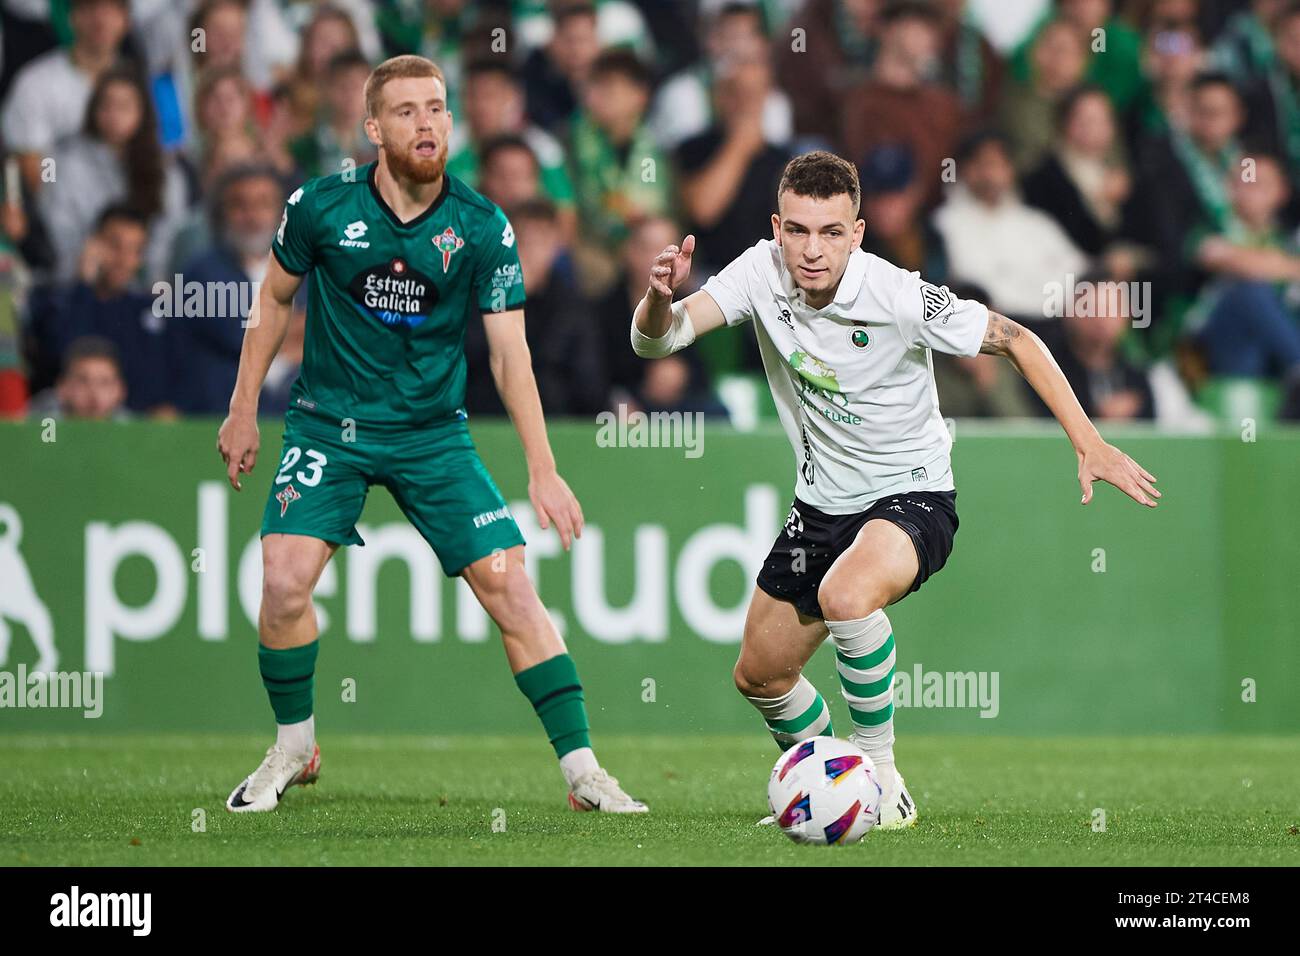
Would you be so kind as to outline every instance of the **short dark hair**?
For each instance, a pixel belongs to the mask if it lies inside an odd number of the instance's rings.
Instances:
[[[648,90],[652,84],[652,78],[649,68],[632,50],[622,47],[612,47],[601,52],[591,66],[590,75],[593,80],[601,79],[612,76],[621,76],[638,86]]]
[[[480,145],[478,151],[478,161],[480,168],[486,167],[496,155],[504,151],[515,150],[521,150],[527,152],[540,172],[540,162],[534,150],[523,136],[511,133],[504,133],[489,138]]]
[[[332,79],[349,69],[364,69],[369,73],[371,66],[370,62],[359,49],[353,48],[341,51],[330,58],[327,67],[327,76]]]
[[[502,77],[514,86],[518,87],[522,86],[520,77],[507,61],[500,57],[490,56],[480,56],[469,61],[463,69],[463,82],[467,82],[475,78],[494,75]]]
[[[1111,101],[1105,92],[1099,85],[1089,82],[1084,82],[1075,86],[1065,93],[1057,103],[1054,114],[1054,124],[1058,131],[1063,130],[1068,123],[1075,109],[1082,100],[1091,96],[1102,96],[1109,105]]]
[[[521,201],[513,206],[508,212],[508,218],[512,223],[527,222],[543,222],[553,225],[558,222],[558,208],[552,200],[543,196],[536,196]]]
[[[230,190],[238,183],[252,179],[264,179],[275,183],[282,195],[287,193],[283,176],[275,166],[266,161],[254,160],[235,164],[224,170],[214,182],[206,199],[208,206],[208,214],[215,231],[220,232],[225,228],[225,201]]]
[[[803,196],[818,199],[829,199],[842,194],[849,194],[855,210],[859,208],[861,201],[861,190],[856,166],[835,154],[827,151],[817,150],[797,156],[789,161],[783,172],[778,189],[778,198],[787,191]]]
[[[885,5],[878,18],[881,26],[888,26],[907,20],[921,20],[933,27],[938,27],[941,21],[938,11],[929,3],[918,0],[896,0]]]
[[[766,12],[761,4],[755,0],[728,0],[711,15],[710,23],[714,25],[721,23],[725,19],[738,16],[753,17],[757,19],[760,31],[767,37],[769,30]]]
[[[62,357],[62,375],[68,374],[76,362],[92,359],[103,359],[112,363],[120,378],[123,374],[119,349],[111,340],[101,336],[87,335],[74,339],[65,350]]]
[[[953,157],[960,163],[970,159],[987,146],[994,145],[1000,148],[1010,158],[1012,151],[1011,140],[1005,132],[998,128],[986,127],[972,132],[959,142]]]
[[[558,29],[569,20],[575,17],[589,17],[593,19],[597,17],[596,3],[585,0],[563,0],[552,5],[551,18],[555,29]]]
[[[1190,85],[1192,92],[1198,93],[1209,87],[1216,86],[1222,86],[1228,88],[1240,101],[1243,94],[1227,73],[1215,70],[1199,72],[1193,79]]]
[[[106,207],[97,217],[95,223],[95,232],[100,232],[110,223],[118,221],[124,221],[139,227],[147,232],[149,227],[149,218],[135,206],[127,202],[115,202]]]

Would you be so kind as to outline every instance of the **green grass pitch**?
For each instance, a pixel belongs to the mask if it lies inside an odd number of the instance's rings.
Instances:
[[[1021,738],[907,737],[899,744],[899,760],[920,810],[920,824],[909,832],[873,832],[860,844],[844,848],[796,847],[777,830],[753,825],[765,809],[765,784],[777,751],[761,736],[601,737],[594,740],[603,760],[629,790],[652,804],[648,817],[616,817],[567,811],[560,772],[541,737],[335,737],[322,737],[323,773],[317,786],[291,789],[276,814],[230,815],[222,807],[227,793],[260,759],[266,740],[239,736],[0,736],[0,865],[564,865],[1300,865],[1300,739],[1235,737]],[[206,810],[206,832],[193,832],[194,809]],[[1105,832],[1093,832],[1094,809],[1105,810]]]

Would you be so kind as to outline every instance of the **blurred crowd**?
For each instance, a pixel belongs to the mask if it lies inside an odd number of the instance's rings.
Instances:
[[[650,411],[699,411],[747,426],[769,414],[753,334],[717,334],[670,358],[644,363],[630,352],[627,329],[652,256],[690,231],[698,237],[694,286],[770,232],[776,183],[787,159],[810,148],[831,148],[860,167],[867,250],[1033,326],[1050,346],[1088,413],[1100,420],[1153,420],[1170,429],[1203,428],[1228,403],[1285,419],[1300,415],[1300,3],[1293,0],[749,0],[330,0],[0,0],[0,128],[5,176],[0,221],[0,415],[100,417],[223,415],[233,386],[245,318],[288,192],[307,178],[352,170],[376,157],[363,131],[363,85],[372,65],[400,52],[427,55],[447,74],[455,128],[447,169],[506,209],[516,231],[528,298],[528,334],[544,409],[550,416],[588,416],[624,403]],[[948,417],[1033,417],[1047,412],[1005,362],[934,356],[942,407]],[[480,322],[467,329],[470,414],[500,415]],[[302,307],[262,392],[262,412],[282,411],[302,354]]]

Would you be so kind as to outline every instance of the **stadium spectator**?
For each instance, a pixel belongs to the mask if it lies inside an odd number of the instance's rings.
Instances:
[[[668,245],[679,243],[683,238],[680,226],[666,217],[647,217],[634,224],[623,249],[618,279],[596,305],[597,320],[612,386],[610,407],[625,404],[646,411],[702,412],[707,415],[726,416],[726,410],[711,393],[705,362],[729,368],[738,363],[738,358],[730,361],[720,358],[725,348],[739,356],[742,345],[738,336],[713,336],[699,340],[700,347],[682,351],[661,359],[645,360],[636,356],[628,344],[629,326],[633,310],[646,291],[645,265]],[[752,347],[753,337],[744,337],[744,343]]]
[[[71,0],[70,18],[73,40],[71,47],[51,50],[25,65],[16,75],[5,100],[1,124],[6,148],[19,156],[24,180],[30,189],[40,189],[42,182],[42,160],[50,156],[59,140],[76,133],[82,126],[96,81],[115,63],[129,24],[128,0]]]
[[[676,152],[676,167],[680,174],[680,198],[683,211],[698,241],[700,274],[709,275],[727,265],[760,238],[769,235],[774,193],[790,155],[786,148],[773,144],[765,131],[768,95],[772,87],[771,69],[764,48],[756,47],[749,55],[735,57],[718,68],[714,89],[715,119],[708,129],[685,140]]]
[[[612,254],[626,236],[629,223],[637,217],[668,213],[673,201],[672,177],[668,162],[644,123],[651,82],[646,66],[630,51],[614,49],[602,53],[591,69],[590,80],[583,90],[583,109],[572,124],[570,150],[581,237],[589,254],[583,260],[596,275],[595,286],[603,286],[608,280]]]
[[[247,165],[229,170],[215,186],[213,200],[215,241],[186,266],[180,275],[187,289],[195,288],[203,291],[203,306],[196,315],[187,309],[184,317],[172,320],[169,338],[172,349],[173,396],[178,409],[187,414],[224,414],[235,381],[244,328],[257,286],[265,274],[268,252],[283,212],[284,190],[276,170],[268,165]]]
[[[1120,345],[1133,320],[1120,296],[1094,294],[1089,301],[1082,297],[1109,280],[1106,275],[1086,275],[1078,285],[1079,297],[1055,325],[1042,329],[1042,337],[1089,417],[1105,421],[1151,420],[1155,415],[1154,393],[1146,372],[1123,355]],[[1051,417],[1051,413],[1038,397],[1031,393],[1031,399],[1043,417]]]
[[[862,195],[861,215],[865,222],[862,248],[910,271],[919,271],[928,281],[943,282],[946,276],[947,268],[941,241],[928,218],[922,215],[924,187],[917,181],[915,162],[910,149],[904,144],[886,144],[872,148],[859,167],[859,178]]]
[[[935,0],[939,17],[941,40],[939,59],[941,81],[957,95],[966,116],[976,122],[993,121],[1005,79],[1005,67],[1001,57],[968,13],[968,0]]]
[[[841,143],[847,157],[859,163],[871,148],[882,143],[904,143],[912,150],[927,205],[939,200],[944,160],[952,158],[953,146],[961,134],[964,118],[957,95],[932,79],[937,73],[940,36],[938,19],[930,6],[916,1],[888,6],[881,17],[879,50],[869,79],[841,98],[842,128]]]
[[[1148,141],[1142,149],[1136,175],[1131,218],[1135,238],[1154,248],[1160,257],[1161,284],[1169,294],[1193,292],[1199,281],[1189,260],[1188,237],[1197,232],[1219,232],[1227,228],[1232,211],[1228,180],[1240,175],[1243,152],[1239,139],[1245,117],[1241,95],[1224,75],[1211,73],[1198,76],[1192,83],[1191,113],[1185,130],[1173,126],[1163,135]]]
[[[1027,77],[1010,76],[1002,98],[997,122],[1010,138],[1016,170],[1025,171],[1035,167],[1056,139],[1056,112],[1064,97],[1083,81],[1088,63],[1087,40],[1070,24],[1062,19],[1046,23],[1035,37],[1029,52],[1029,71]]]
[[[595,4],[564,0],[555,6],[553,32],[548,43],[530,54],[523,67],[524,86],[527,93],[527,113],[534,123],[549,130],[560,130],[571,118],[578,108],[580,95],[601,52]]]
[[[303,29],[297,58],[292,72],[285,81],[282,92],[288,108],[283,113],[287,125],[282,135],[289,139],[308,134],[320,110],[322,93],[329,81],[331,63],[338,55],[361,49],[360,36],[354,19],[334,3],[317,4],[311,18]]]
[[[225,68],[236,68],[242,70],[259,93],[263,89],[256,84],[250,57],[246,56],[247,38],[249,31],[249,4],[244,0],[202,0],[195,10],[190,22],[190,34],[191,67],[194,77],[194,88],[204,71]]]
[[[297,169],[306,179],[357,168],[376,159],[376,147],[368,140],[364,127],[366,112],[364,88],[372,67],[359,51],[351,50],[335,56],[328,67],[327,79],[315,124],[308,132],[290,142],[289,152]]]
[[[1275,17],[1273,35],[1276,54],[1273,65],[1260,83],[1254,107],[1259,119],[1262,141],[1285,162],[1288,174],[1294,181],[1300,181],[1300,2],[1293,0]]]
[[[1089,261],[1052,217],[1025,204],[1016,193],[1015,173],[1007,140],[998,133],[980,132],[965,140],[957,154],[958,181],[951,189],[943,205],[935,212],[935,225],[944,242],[951,281],[983,285],[989,293],[988,306],[1019,320],[1043,322],[1048,283],[1065,283],[1069,275],[1082,275]]]
[[[931,361],[942,412],[945,418],[1032,418],[1038,413],[1031,401],[1033,393],[1015,371],[992,355],[957,356],[931,351]],[[951,291],[959,298],[987,301],[987,294],[980,287],[958,284]]]
[[[56,177],[40,193],[40,211],[55,252],[54,278],[66,282],[74,278],[85,238],[91,233],[103,209],[116,202],[125,201],[146,217],[150,225],[150,240],[145,258],[146,275],[153,277],[163,275],[168,261],[170,240],[186,211],[189,190],[177,163],[163,151],[158,139],[156,123],[149,95],[133,68],[122,66],[101,73],[87,106],[81,133],[64,139],[55,152]]]
[[[525,93],[519,78],[504,61],[498,58],[478,60],[466,66],[461,100],[463,113],[457,119],[467,136],[462,146],[449,157],[447,171],[474,188],[479,188],[480,170],[486,146],[501,136],[518,136],[531,152],[539,174],[541,190],[560,210],[567,234],[571,237],[576,218],[573,186],[568,173],[563,145],[547,131],[528,121],[525,111]],[[505,202],[497,200],[499,205],[510,205],[522,197],[511,197]]]
[[[148,412],[169,405],[167,321],[154,312],[155,297],[137,282],[148,238],[147,220],[128,205],[113,205],[102,212],[95,229],[84,245],[75,281],[65,286],[45,287],[32,293],[27,327],[34,346],[32,374],[33,387],[40,390],[50,384],[59,369],[59,363],[74,341],[90,336],[106,340],[114,346],[126,392],[124,406],[135,412]]]
[[[237,166],[259,162],[262,155],[255,141],[245,136],[230,136],[213,142],[203,159],[203,165],[197,172],[197,183],[201,201],[191,205],[178,224],[172,239],[166,275],[170,276],[178,272],[204,249],[210,245],[212,240],[211,196],[218,181],[229,170]],[[301,181],[301,176],[294,174],[285,181]]]
[[[1131,144],[1137,144],[1166,135],[1173,129],[1187,130],[1191,121],[1194,81],[1207,60],[1199,34],[1194,27],[1171,24],[1157,24],[1145,37],[1143,55],[1144,86],[1133,108],[1129,122],[1127,140]]]
[[[579,290],[554,203],[538,197],[510,209],[508,216],[515,230],[527,297],[525,330],[543,410],[547,416],[593,415],[607,407],[608,386],[604,355],[591,307]],[[505,413],[490,366],[486,328],[481,321],[470,321],[466,331],[467,380],[466,407],[470,414],[501,415]]]
[[[1113,0],[1054,0],[1046,13],[1045,21],[1011,56],[1011,72],[1022,84],[1044,68],[1039,47],[1044,32],[1061,24],[1071,30],[1084,53],[1086,75],[1078,77],[1064,86],[1069,89],[1085,79],[1104,89],[1120,113],[1127,111],[1141,89],[1141,36],[1115,13]],[[1058,44],[1053,42],[1047,49],[1056,49]]]
[[[205,71],[195,93],[195,134],[187,151],[191,163],[196,171],[207,165],[207,156],[220,145],[225,146],[232,140],[240,140],[250,152],[258,150],[258,133],[253,114],[252,90],[241,70],[234,66],[226,66]]]
[[[1022,185],[1025,201],[1051,215],[1065,230],[1075,245],[1090,256],[1099,256],[1114,244],[1120,235],[1123,210],[1132,190],[1132,180],[1119,155],[1116,122],[1110,99],[1099,87],[1084,85],[1066,95],[1059,105],[1056,142],[1037,168],[1024,177]]]
[[[877,49],[878,17],[883,0],[807,0],[790,19],[785,32],[774,39],[778,84],[791,100],[796,137],[828,146],[841,140],[841,110],[836,107],[852,89],[866,80]]]
[[[1276,16],[1287,4],[1289,0],[1251,0],[1249,9],[1235,11],[1230,17],[1213,45],[1211,56],[1214,67],[1229,76],[1242,88],[1251,88],[1266,80],[1272,70],[1276,55],[1270,26]]]
[[[483,143],[477,165],[479,170],[477,190],[503,208],[508,208],[543,195],[541,167],[535,153],[523,137],[505,133]]]
[[[726,115],[717,100],[718,90],[738,68],[738,64],[768,63],[769,51],[761,6],[751,2],[726,2],[715,12],[702,18],[703,28],[701,38],[705,53],[703,62],[668,78],[656,94],[650,120],[651,132],[663,149],[673,150],[688,140],[716,128]],[[763,87],[749,92],[760,98],[751,110],[757,113],[762,141],[783,148],[793,136],[793,117],[790,99],[772,82],[769,67]]]
[[[41,419],[48,417],[77,419],[122,421],[130,417],[125,408],[126,388],[122,375],[118,352],[111,342],[97,337],[88,337],[73,341],[63,358],[63,369],[56,386],[35,396],[28,409],[30,418]]]
[[[1200,235],[1191,239],[1197,264],[1214,277],[1202,290],[1189,324],[1206,359],[1210,374],[1279,379],[1291,399],[1287,403],[1291,418],[1300,410],[1300,353],[1300,252],[1293,237],[1283,233],[1279,217],[1289,198],[1290,188],[1280,160],[1264,155],[1255,157],[1255,176],[1250,181],[1237,177],[1232,182],[1233,217],[1225,233]]]

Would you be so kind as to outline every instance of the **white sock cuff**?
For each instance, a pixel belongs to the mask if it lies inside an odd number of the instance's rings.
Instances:
[[[784,719],[804,713],[813,703],[817,695],[816,687],[802,674],[794,687],[786,694],[778,698],[768,698],[746,697],[766,719]]]
[[[883,645],[892,633],[892,626],[883,609],[879,609],[864,618],[845,621],[825,621],[827,627],[838,651],[847,657],[856,658],[866,656]]]

